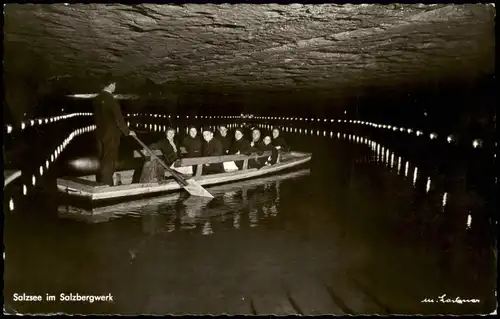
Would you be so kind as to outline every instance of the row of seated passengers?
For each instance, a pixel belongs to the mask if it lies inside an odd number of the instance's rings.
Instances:
[[[182,143],[178,145],[175,138],[176,132],[174,128],[167,128],[165,138],[150,145],[150,149],[156,149],[162,152],[165,163],[169,166],[182,157],[186,158],[214,156],[237,154],[249,155],[253,153],[261,154],[267,151],[271,151],[272,155],[266,158],[253,159],[248,162],[249,168],[259,168],[263,166],[275,164],[278,160],[279,150],[287,152],[288,148],[284,138],[280,136],[280,131],[276,127],[272,131],[272,136],[265,136],[262,140],[259,128],[252,128],[251,133],[252,137],[250,142],[244,136],[244,129],[238,128],[234,130],[234,138],[228,134],[228,130],[226,126],[219,126],[216,136],[210,128],[203,128],[202,133],[203,141],[198,136],[198,132],[196,127],[190,126],[188,135],[183,139]],[[216,163],[214,164],[205,164],[203,168],[203,174],[220,173],[225,171],[222,163]],[[238,169],[242,169],[242,160],[235,163]],[[193,168],[193,174],[196,174],[196,165]],[[159,165],[155,165],[156,170]]]

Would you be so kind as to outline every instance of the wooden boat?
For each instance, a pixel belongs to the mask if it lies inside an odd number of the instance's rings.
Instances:
[[[196,176],[189,176],[186,178],[194,178],[201,186],[207,186],[232,182],[259,177],[284,171],[298,166],[310,161],[311,157],[311,153],[295,152],[281,153],[277,164],[260,168],[248,168],[249,159],[269,157],[272,152],[266,152],[261,155],[254,154],[249,156],[243,155],[230,155],[209,157],[189,158],[178,160],[173,166],[177,168],[197,166],[196,172]],[[134,169],[116,172],[120,174],[122,185],[112,186],[102,184],[95,182],[95,175],[78,177],[65,177],[57,179],[57,188],[63,193],[72,197],[83,198],[92,202],[115,200],[123,200],[128,198],[160,193],[166,192],[181,191],[181,186],[166,173],[167,179],[161,182],[147,183],[132,183],[132,179],[134,174]],[[243,161],[243,166],[241,170],[233,171],[217,174],[213,174],[203,175],[203,165],[208,164],[230,162],[233,161]],[[141,155],[136,152],[136,157]]]
[[[60,204],[58,207],[58,217],[87,222],[88,223],[98,223],[105,222],[126,216],[141,216],[151,214],[156,214],[161,210],[165,212],[168,211],[167,207],[175,208],[178,203],[182,203],[186,215],[193,216],[198,216],[202,214],[205,217],[214,215],[218,216],[223,214],[242,210],[250,204],[247,194],[248,191],[257,187],[267,185],[273,185],[279,192],[279,183],[285,180],[290,180],[306,176],[310,174],[310,169],[307,168],[287,173],[278,174],[255,179],[214,186],[210,188],[210,192],[216,197],[221,197],[224,203],[223,207],[211,208],[207,208],[208,203],[213,199],[202,197],[193,197],[179,192],[162,195],[151,198],[129,201],[110,205],[87,208],[75,206],[70,204]],[[272,198],[268,198],[269,194],[265,193],[263,197],[267,200],[277,201],[278,197]],[[252,202],[261,202],[263,198],[255,200],[253,197]]]

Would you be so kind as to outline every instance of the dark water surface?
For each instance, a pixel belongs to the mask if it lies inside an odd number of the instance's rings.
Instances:
[[[492,249],[486,244],[478,243],[467,229],[467,214],[449,218],[466,194],[449,192],[446,197],[448,208],[443,208],[443,193],[427,189],[427,172],[395,154],[373,144],[340,139],[299,135],[287,138],[294,149],[314,153],[311,163],[295,171],[269,177],[208,188],[216,198],[210,201],[178,193],[90,210],[60,204],[51,196],[42,195],[26,197],[23,207],[6,216],[4,240],[5,250],[4,296],[7,312],[36,313],[97,313],[142,314],[234,313],[368,314],[490,313],[494,309],[495,270]],[[13,293],[50,294],[112,295],[114,302],[22,302],[13,300]],[[479,299],[478,303],[442,303],[437,297],[445,294],[445,299]],[[426,298],[434,299],[434,303],[421,302]]]

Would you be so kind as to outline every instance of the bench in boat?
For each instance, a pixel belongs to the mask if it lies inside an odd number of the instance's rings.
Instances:
[[[250,159],[262,158],[271,156],[271,152],[266,152],[260,155],[256,154],[248,155],[228,155],[208,157],[188,158],[178,160],[174,165],[175,168],[180,167],[197,166],[196,175],[187,177],[195,179],[201,186],[206,186],[231,182],[245,179],[254,178],[274,173],[280,172],[286,169],[292,168],[310,161],[311,157],[311,153],[295,152],[281,153],[279,157],[279,162],[270,166],[264,166],[260,168],[248,168],[248,163]],[[95,175],[78,177],[65,177],[57,179],[57,185],[59,190],[67,195],[86,198],[93,202],[95,201],[115,199],[123,199],[129,197],[163,192],[178,191],[183,188],[172,178],[159,182],[145,183],[132,183],[132,179],[134,174],[134,170],[118,171],[122,184],[123,185],[111,186],[95,182]],[[222,163],[233,161],[243,161],[243,165],[242,169],[223,173],[203,175],[203,168],[204,164]]]

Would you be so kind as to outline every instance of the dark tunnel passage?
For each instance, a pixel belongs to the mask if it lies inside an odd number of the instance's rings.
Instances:
[[[496,306],[497,231],[498,223],[496,157],[495,5],[489,4],[317,4],[178,4],[10,4],[4,5],[4,123],[3,146],[4,182],[4,313],[193,314],[490,314]],[[128,126],[147,145],[164,138],[168,126],[174,128],[176,141],[186,138],[189,126],[217,132],[222,124],[232,137],[239,128],[249,140],[255,127],[270,138],[275,127],[293,152],[312,154],[311,160],[298,170],[206,187],[215,197],[207,202],[181,191],[90,206],[66,198],[59,179],[73,179],[97,173],[89,161],[98,154],[92,98],[102,89],[102,76],[111,72],[116,80],[115,96]],[[141,148],[133,138],[122,136],[117,171],[135,169],[140,162],[133,153]],[[60,294],[111,295],[114,301],[64,301]],[[42,296],[42,302],[28,302],[19,295]]]

